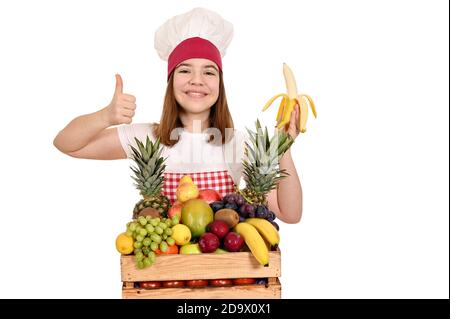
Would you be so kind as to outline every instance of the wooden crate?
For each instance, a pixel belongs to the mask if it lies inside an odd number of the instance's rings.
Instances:
[[[166,255],[157,256],[156,261],[153,265],[141,270],[137,269],[134,256],[121,256],[121,279],[123,283],[122,298],[159,298],[182,299],[197,298],[201,299],[214,298],[237,299],[248,299],[281,298],[281,285],[278,278],[281,274],[281,254],[278,250],[269,252],[269,265],[265,267],[260,265],[250,252],[243,252],[219,254]],[[135,283],[143,281],[161,281],[207,279],[226,279],[229,278],[268,278],[268,285],[247,285],[227,287],[181,288],[170,288],[146,289],[136,288]]]

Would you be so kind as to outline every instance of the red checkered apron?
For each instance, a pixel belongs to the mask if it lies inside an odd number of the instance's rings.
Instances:
[[[164,181],[163,192],[170,200],[173,205],[176,199],[176,189],[182,176],[189,175],[192,179],[194,183],[198,186],[199,190],[206,189],[213,189],[217,191],[222,197],[229,193],[233,193],[235,189],[235,185],[231,177],[227,171],[216,171],[212,172],[186,173],[164,173]]]

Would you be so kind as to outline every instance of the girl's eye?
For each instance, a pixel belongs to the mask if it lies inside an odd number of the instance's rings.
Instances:
[[[216,74],[212,72],[206,72],[207,75],[211,75],[213,76]]]

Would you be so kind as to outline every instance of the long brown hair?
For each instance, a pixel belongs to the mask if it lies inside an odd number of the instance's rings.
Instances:
[[[155,123],[153,127],[153,133],[156,138],[160,138],[161,143],[167,146],[174,146],[179,140],[171,140],[170,137],[171,133],[174,129],[183,127],[179,114],[180,105],[178,103],[175,98],[173,87],[173,81],[174,73],[173,71],[169,78],[166,90],[163,108],[160,123]],[[222,70],[219,73],[219,95],[215,104],[211,107],[209,117],[209,127],[218,129],[221,133],[222,138],[221,143],[224,144],[230,140],[233,134],[226,135],[225,128],[234,129],[233,121],[228,106],[223,78]],[[211,135],[209,142],[210,142],[214,139]]]

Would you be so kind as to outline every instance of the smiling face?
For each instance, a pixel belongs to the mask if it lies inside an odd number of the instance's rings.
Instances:
[[[204,114],[209,114],[209,110],[217,101],[219,94],[219,70],[216,64],[210,60],[198,58],[194,58],[183,61],[174,69],[173,86],[175,98],[182,109],[181,111],[187,114],[193,114],[197,115]]]

